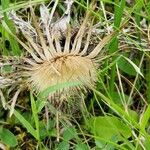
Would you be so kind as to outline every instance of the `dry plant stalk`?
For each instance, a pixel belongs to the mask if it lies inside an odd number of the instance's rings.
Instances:
[[[70,24],[70,9],[73,1],[69,1],[72,3],[68,3],[66,12],[64,14],[57,22],[53,23],[52,18],[56,7],[52,8],[51,13],[45,5],[40,5],[40,18],[38,19],[34,12],[33,8],[30,9],[32,18],[31,18],[30,22],[25,21],[20,17],[17,16],[15,12],[10,12],[10,18],[15,22],[16,28],[20,30],[27,41],[27,45],[14,35],[11,32],[3,22],[3,25],[18,41],[24,48],[27,52],[27,55],[23,57],[24,63],[19,66],[23,70],[22,78],[25,82],[27,86],[33,89],[38,92],[40,92],[46,89],[51,86],[62,83],[69,82],[81,82],[82,84],[81,88],[92,88],[97,80],[97,76],[96,72],[98,65],[95,60],[102,48],[109,42],[113,35],[111,34],[107,36],[94,47],[89,52],[89,47],[91,38],[93,22],[93,18],[91,17],[91,13],[92,5],[91,8],[87,10],[85,17],[77,32],[75,37],[72,39],[73,28]],[[74,87],[70,89],[66,89],[66,93],[70,93],[70,90],[75,91],[80,87]],[[65,43],[62,43],[62,39],[64,39]],[[57,4],[57,0],[54,5],[55,7]],[[17,90],[17,95],[19,94]]]

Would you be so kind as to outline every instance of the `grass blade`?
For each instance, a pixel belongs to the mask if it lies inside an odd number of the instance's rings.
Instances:
[[[125,0],[121,0],[121,2],[119,2],[119,0],[114,1],[116,2],[114,18],[114,28],[115,30],[119,28],[120,27],[123,14],[123,13],[125,6],[126,1]],[[110,92],[113,97],[113,95],[115,86],[114,88],[114,84],[116,75],[116,66],[113,66],[111,70],[111,74],[110,87]],[[117,51],[118,51],[118,38],[116,37],[111,41],[109,49],[109,53],[111,54]],[[115,56],[111,59],[114,60],[116,57]]]
[[[39,97],[44,98],[45,98],[50,94],[48,93],[52,93],[56,91],[56,90],[60,90],[60,89],[72,87],[81,85],[81,83],[77,82],[67,82],[65,83],[59,84],[52,86],[51,86],[39,94]]]
[[[39,122],[37,110],[35,101],[33,96],[31,92],[30,93],[31,107],[34,121],[35,123],[36,130],[36,134],[38,141],[40,141],[39,128]]]
[[[22,124],[32,136],[34,136],[38,141],[37,132],[36,131],[28,121],[17,111],[15,109],[14,114],[15,116]]]

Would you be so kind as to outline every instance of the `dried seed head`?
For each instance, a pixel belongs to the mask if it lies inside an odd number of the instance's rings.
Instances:
[[[28,84],[39,92],[44,90],[50,86],[57,84],[62,83],[69,81],[78,82],[82,82],[83,87],[89,87],[93,86],[97,79],[96,74],[97,65],[93,59],[99,54],[99,52],[110,39],[113,35],[110,35],[103,40],[95,47],[89,51],[89,47],[91,38],[92,30],[92,22],[90,17],[90,13],[91,12],[87,11],[86,15],[75,37],[72,40],[72,33],[71,28],[69,24],[70,19],[70,13],[66,14],[55,23],[51,23],[51,17],[54,12],[53,8],[51,13],[46,7],[47,6],[42,5],[40,11],[41,16],[38,22],[37,17],[34,12],[31,8],[32,18],[32,24],[26,22],[21,19],[14,14],[11,14],[10,18],[11,17],[16,25],[16,27],[22,31],[22,33],[28,42],[28,46],[19,40],[20,44],[26,49],[29,54],[25,59],[24,57],[25,63],[23,67],[27,76],[27,80]],[[59,37],[54,30],[60,31],[65,30],[65,41],[63,44]],[[67,6],[69,10],[73,2],[70,0]],[[45,21],[45,15],[47,19]],[[66,17],[66,20],[63,18]]]

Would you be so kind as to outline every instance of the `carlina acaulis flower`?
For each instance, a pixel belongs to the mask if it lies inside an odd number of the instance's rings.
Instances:
[[[35,14],[33,8],[31,8],[31,16],[30,21],[24,21],[21,17],[17,16],[15,12],[11,12],[9,16],[13,20],[15,24],[17,29],[21,31],[24,37],[26,38],[27,44],[23,42],[15,36],[18,41],[24,48],[27,52],[23,59],[24,63],[21,67],[25,74],[26,78],[25,78],[27,85],[38,92],[40,92],[51,86],[67,82],[81,82],[82,84],[81,88],[88,88],[93,87],[97,79],[97,69],[98,65],[94,59],[97,58],[100,51],[109,41],[112,38],[113,34],[107,36],[99,42],[96,46],[89,49],[90,42],[92,37],[92,28],[94,20],[91,14],[91,10],[93,5],[88,8],[82,23],[78,28],[76,35],[72,39],[73,27],[70,23],[70,9],[73,2],[67,4],[67,9],[63,16],[55,22],[53,22],[54,12],[57,6],[57,2],[55,2],[54,6],[50,12],[46,6],[42,4],[40,7],[40,15],[39,19]],[[69,93],[71,89],[67,89],[66,93]],[[9,29],[3,24],[3,25],[9,32]],[[80,88],[78,87],[74,87],[73,90]]]

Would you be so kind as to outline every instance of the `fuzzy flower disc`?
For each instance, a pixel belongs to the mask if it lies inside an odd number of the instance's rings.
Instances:
[[[91,86],[89,85],[96,80],[96,73],[95,68],[93,63],[90,58],[89,60],[88,58],[74,55],[64,55],[56,57],[55,58],[49,61],[45,61],[42,63],[32,67],[32,71],[30,71],[30,82],[31,82],[33,86],[35,86],[38,91],[42,91],[49,87],[60,83],[68,82],[74,82],[79,81],[83,83],[87,86]]]

